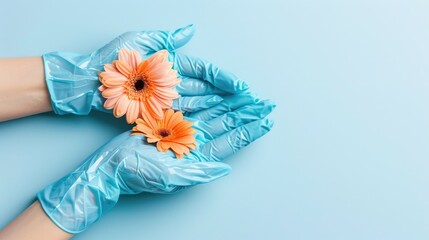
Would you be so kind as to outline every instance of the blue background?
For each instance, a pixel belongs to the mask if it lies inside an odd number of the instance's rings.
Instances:
[[[409,0],[291,1],[111,1],[46,1],[3,1],[0,10],[0,57],[39,55],[56,50],[86,53],[93,51],[125,31],[152,29],[174,29],[194,22],[197,28],[196,36],[181,52],[202,57],[232,71],[247,81],[260,96],[273,99],[279,105],[271,117],[276,121],[273,130],[263,138],[227,160],[233,167],[233,173],[218,181],[169,196],[147,194],[123,197],[115,208],[87,231],[74,239],[363,239],[429,239],[429,67],[429,2]],[[7,224],[32,202],[37,191],[74,169],[84,158],[109,139],[128,128],[123,119],[119,120],[102,113],[93,113],[89,116],[58,116],[48,113],[0,124],[0,228]]]

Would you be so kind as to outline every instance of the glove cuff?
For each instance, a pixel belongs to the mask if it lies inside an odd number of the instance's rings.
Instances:
[[[45,78],[50,96],[52,107],[55,113],[61,115],[70,113],[80,115],[87,115],[93,107],[102,106],[102,98],[98,88],[100,85],[98,78],[99,66],[95,67],[90,67],[90,55],[81,55],[73,53],[61,52],[51,52],[43,55],[45,74]]]
[[[117,169],[116,165],[109,162],[98,162],[98,160],[103,158],[97,154],[93,154],[84,164],[72,173],[50,185],[38,193],[37,197],[41,205],[45,212],[54,223],[63,230],[69,233],[75,234],[83,231],[100,218],[102,214],[110,210],[117,203],[121,191],[116,178],[116,173]]]

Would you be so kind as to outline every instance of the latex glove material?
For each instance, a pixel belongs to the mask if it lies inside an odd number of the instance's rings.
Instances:
[[[189,159],[200,161],[221,161],[243,148],[270,131],[273,125],[273,121],[265,118],[277,106],[272,101],[268,100],[261,101],[255,99],[256,103],[239,106],[233,110],[228,110],[219,116],[203,120],[193,121],[191,117],[187,119],[194,122],[194,128],[197,129],[196,139],[198,144],[196,150],[192,151],[188,158]]]
[[[137,194],[142,192],[169,193],[175,192],[189,186],[212,181],[229,173],[230,169],[226,164],[218,163],[202,163],[176,159],[166,154],[157,151],[155,147],[146,143],[143,136],[130,136],[130,132],[125,132],[112,140],[94,153],[75,171],[46,188],[38,194],[38,199],[47,215],[63,230],[70,233],[78,233],[84,230],[92,223],[99,219],[103,213],[111,209],[117,202],[120,194]]]
[[[215,95],[229,94],[239,92],[248,88],[247,84],[231,73],[201,59],[173,52],[188,42],[195,32],[193,24],[175,31],[152,31],[128,32],[121,35],[97,51],[87,55],[65,52],[54,52],[43,55],[46,81],[50,95],[52,108],[56,114],[72,114],[87,115],[93,109],[111,112],[103,108],[104,99],[97,88],[101,85],[98,79],[98,73],[103,70],[104,64],[110,63],[118,58],[118,53],[121,48],[134,49],[140,52],[144,60],[155,52],[164,49],[170,50],[169,61],[173,62],[173,68],[177,70],[182,81],[176,88],[179,94],[187,98],[187,100],[175,100],[174,106],[178,109],[187,109],[187,111],[194,111],[210,107],[220,102],[221,98]]]
[[[255,94],[250,92],[246,91],[241,93],[227,96],[223,96],[223,101],[220,103],[210,108],[204,109],[200,111],[194,112],[189,112],[184,115],[188,116],[188,117],[205,121],[215,118],[221,115],[235,110],[246,105],[254,104],[261,101]],[[273,102],[272,105],[276,105]]]
[[[146,143],[145,137],[139,135],[130,137],[130,132],[125,132],[112,140],[88,157],[79,168],[38,193],[38,199],[47,215],[63,230],[70,233],[78,233],[84,230],[114,206],[118,200],[120,194],[136,194],[144,192],[161,193],[173,193],[195,185],[212,181],[224,176],[230,172],[230,167],[224,163],[216,162],[224,159],[249,144],[269,131],[273,125],[271,120],[263,119],[275,106],[269,101],[262,101],[255,104],[247,105],[207,121],[192,119],[197,130],[196,140],[198,147],[182,159],[176,159],[172,152],[158,152],[155,145]]]

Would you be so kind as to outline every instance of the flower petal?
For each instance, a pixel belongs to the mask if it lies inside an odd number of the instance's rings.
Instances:
[[[118,96],[116,97],[114,97],[106,99],[106,101],[104,103],[104,107],[107,109],[113,109],[115,105],[119,99],[120,97]]]
[[[158,119],[161,119],[163,115],[162,107],[163,107],[161,103],[158,101],[157,101],[155,97],[151,96],[152,97],[147,98],[147,103],[149,104],[145,107],[147,107],[149,111],[150,110],[152,114],[155,114],[152,116]]]
[[[161,79],[155,79],[151,78],[150,81],[153,82],[156,87],[172,88],[178,84],[180,83],[180,79],[175,76],[167,76]]]
[[[166,88],[156,88],[154,92],[158,92],[157,93],[158,96],[162,96],[164,98],[170,99],[174,99],[179,97],[179,94],[174,89]]]
[[[172,129],[169,127],[169,123],[171,119],[171,118],[174,114],[174,110],[170,109],[169,109],[165,111],[164,110],[164,115],[163,119],[164,125],[163,127],[168,129]]]
[[[147,110],[144,102],[143,101],[139,101],[140,108],[139,109],[139,118],[143,118],[143,115],[146,114],[147,114]]]
[[[185,129],[180,131],[174,131],[174,138],[168,140],[175,142],[176,142],[176,138],[177,139],[180,139],[187,136],[193,136],[191,137],[195,138],[193,135],[195,132],[193,128],[187,128],[189,129]],[[187,144],[187,142],[183,142],[183,144]],[[180,140],[177,140],[178,141]]]
[[[119,51],[118,56],[118,60],[123,62],[127,62],[128,63],[130,52],[131,51],[125,48],[121,48]]]
[[[145,61],[141,62],[138,66],[137,69],[137,73],[139,74],[143,74],[147,72],[147,67],[149,63],[146,59]]]
[[[169,143],[161,141],[158,141],[157,144],[157,149],[162,152],[166,152],[169,148],[169,146],[170,148]]]
[[[138,66],[141,61],[141,57],[138,51],[135,50],[121,49],[118,54],[118,58],[120,62],[121,61],[127,63],[131,68],[135,70]]]
[[[114,109],[113,113],[116,118],[122,117],[126,112],[128,108],[129,103],[130,105],[130,100],[129,100],[127,95],[123,94],[125,95],[121,95],[119,99],[114,108]]]
[[[192,122],[186,121],[183,121],[179,122],[174,128],[173,126],[173,131],[178,132],[184,131],[185,129],[192,128],[190,127],[194,124]]]
[[[146,135],[152,134],[153,131],[154,130],[149,127],[142,124],[138,124],[136,127],[136,131],[137,130],[145,134]]]
[[[99,74],[100,80],[106,87],[112,87],[119,86],[124,84],[124,82],[128,80],[124,75],[118,72],[102,72]]]
[[[149,127],[153,129],[157,128],[157,124],[156,120],[152,117],[151,113],[147,110],[146,106],[144,106],[146,110],[145,112],[142,112],[142,116],[143,120],[147,123]],[[142,103],[141,101],[141,106],[142,104],[144,105],[143,101]]]
[[[118,72],[116,68],[111,64],[105,64],[104,66],[104,70],[107,72]]]
[[[168,108],[172,107],[173,103],[173,99],[160,95],[160,93],[154,92],[153,95],[158,103],[160,104],[161,108]]]
[[[148,137],[147,140],[149,143],[154,143],[159,141],[161,139],[153,137],[152,139],[152,137]]]
[[[139,117],[136,121],[136,124],[146,124],[144,120],[140,118]]]
[[[140,135],[144,135],[140,132],[131,132],[130,134],[131,136]]]
[[[138,116],[139,112],[139,103],[133,100],[130,100],[130,102],[128,106],[128,109],[126,113],[126,117],[127,123],[129,123],[130,124],[135,122]]]
[[[146,63],[147,61],[146,69],[144,70],[149,71],[156,66],[162,63],[167,61],[168,53],[169,52],[165,50],[161,50],[157,52],[150,57],[145,60]]]
[[[158,151],[162,152],[166,151],[161,147],[161,141],[158,141],[156,145]]]
[[[115,66],[117,70],[127,78],[129,78],[131,74],[133,71],[132,67],[128,65],[128,63],[122,61],[116,60],[117,61],[113,61],[113,65]]]
[[[102,92],[102,96],[106,98],[109,98],[116,97],[124,93],[124,88],[120,86],[118,87],[107,88],[103,91]]]
[[[173,139],[175,143],[186,144],[190,144],[195,142],[195,137],[192,135],[185,135],[185,136]]]
[[[135,71],[138,67],[138,66],[142,60],[141,56],[138,51],[134,50],[131,50],[131,53],[129,57],[129,64]]]
[[[160,79],[169,74],[173,64],[170,62],[166,62],[168,61],[160,63],[157,65],[152,65],[150,66],[152,67],[147,69],[147,73],[148,77],[155,79]]]
[[[171,148],[175,153],[180,154],[182,155],[183,153],[188,154],[189,154],[189,149],[186,147],[178,143],[170,142],[169,141],[169,145]]]
[[[179,122],[183,120],[183,114],[179,111],[174,112],[173,110],[173,113],[169,121],[169,123],[167,127],[170,129],[173,129]]]

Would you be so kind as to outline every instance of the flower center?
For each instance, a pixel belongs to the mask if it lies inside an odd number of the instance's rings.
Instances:
[[[135,73],[133,73],[128,79],[128,80],[124,85],[126,94],[127,94],[129,99],[132,100],[142,101],[142,100],[147,98],[151,96],[153,92],[153,84],[150,79],[146,78],[143,74]]]
[[[170,130],[166,129],[159,129],[158,132],[159,135],[164,138],[170,136],[168,135],[172,135],[171,134]]]
[[[135,81],[134,86],[135,90],[139,91],[143,89],[145,87],[145,83],[144,83],[143,79],[139,79]]]

